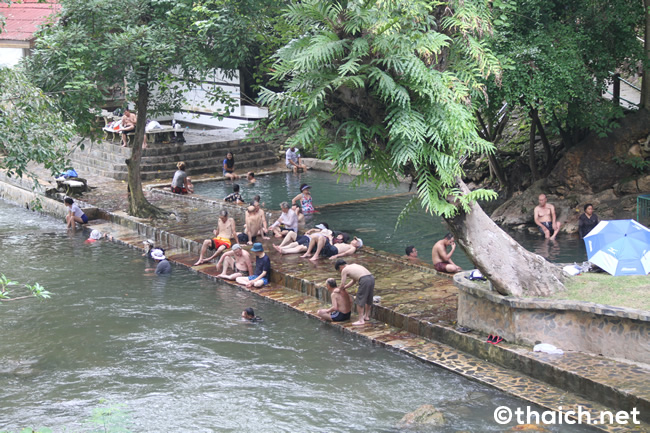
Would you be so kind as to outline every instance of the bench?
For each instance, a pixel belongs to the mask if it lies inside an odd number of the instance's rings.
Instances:
[[[169,127],[163,128],[156,128],[145,132],[145,135],[147,143],[157,143],[170,142],[183,143],[185,142],[183,129],[176,129]],[[105,138],[108,142],[110,136],[110,141],[112,142],[121,140],[121,130],[116,130],[109,126],[110,123],[102,129],[104,130]],[[135,133],[130,131],[127,135],[128,144],[132,146]]]

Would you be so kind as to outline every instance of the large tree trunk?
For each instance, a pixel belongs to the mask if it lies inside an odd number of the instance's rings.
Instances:
[[[474,203],[470,205],[471,211],[467,213],[460,211],[456,217],[446,219],[456,240],[484,276],[490,280],[494,289],[502,295],[523,296],[537,297],[550,295],[564,289],[564,274],[560,267],[549,262],[539,255],[530,252],[525,249],[494,223],[478,204]],[[469,193],[467,186],[459,178],[458,186],[463,192]]]
[[[650,109],[650,65],[650,41],[650,0],[644,0],[645,18],[645,33],[644,31],[645,41],[644,46],[645,60],[643,72],[640,106],[641,108]]]
[[[127,159],[126,163],[128,170],[128,198],[129,206],[128,211],[130,215],[142,218],[152,218],[164,215],[162,210],[150,204],[145,197],[142,189],[140,165],[142,154],[142,145],[144,138],[147,113],[148,97],[149,99],[148,85],[140,83],[138,87],[137,109],[137,120],[131,158]]]

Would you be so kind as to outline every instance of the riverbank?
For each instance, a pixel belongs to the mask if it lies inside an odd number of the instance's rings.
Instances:
[[[378,281],[376,293],[383,300],[374,310],[372,323],[360,329],[348,325],[331,325],[344,332],[360,336],[380,345],[404,352],[423,361],[436,365],[551,409],[589,406],[594,413],[607,408],[586,398],[566,392],[566,388],[552,386],[540,379],[510,369],[514,365],[528,365],[531,374],[547,379],[560,369],[571,373],[574,365],[590,366],[591,375],[586,377],[572,371],[573,385],[593,382],[597,372],[604,372],[598,380],[612,389],[624,388],[627,381],[638,376],[638,384],[647,381],[648,371],[633,372],[638,367],[617,365],[617,375],[610,377],[611,364],[606,371],[600,358],[578,353],[567,353],[560,363],[531,351],[531,348],[505,343],[496,346],[485,343],[485,335],[474,332],[464,334],[455,330],[456,289],[448,277],[438,275],[430,266],[423,264],[415,267],[392,256],[369,250],[354,256],[355,262],[363,264],[375,273]],[[129,217],[124,211],[126,195],[125,184],[83,173],[95,189],[83,197],[83,202],[98,209],[90,226],[112,234],[115,241],[138,249],[143,239],[152,237],[165,248],[170,259],[180,265],[187,266],[220,284],[228,284],[216,279],[214,265],[191,267],[197,256],[199,244],[209,230],[205,228],[214,220],[218,207],[156,193],[146,193],[151,201],[165,209],[173,209],[177,218],[166,221],[144,221]],[[326,277],[334,275],[330,263],[313,265],[297,258],[278,257],[271,253],[276,275],[271,286],[251,292],[311,317],[328,300],[322,285]],[[54,215],[62,215],[56,201],[42,198],[43,210]],[[622,431],[623,425],[600,427],[610,431]],[[30,192],[24,189],[13,194],[28,196]],[[588,387],[581,385],[575,391],[589,391]],[[267,242],[266,251],[273,251]]]

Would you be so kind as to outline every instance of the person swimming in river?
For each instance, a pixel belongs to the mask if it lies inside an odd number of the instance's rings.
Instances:
[[[249,307],[243,310],[241,315],[242,319],[246,321],[255,323],[256,322],[261,322],[263,319],[260,317],[255,315],[253,308]]]
[[[304,215],[307,215],[315,212],[312,201],[312,197],[310,193],[311,186],[307,184],[303,183],[300,188],[300,194],[296,195],[292,200],[292,206],[296,206],[296,202],[299,201],[301,210]]]

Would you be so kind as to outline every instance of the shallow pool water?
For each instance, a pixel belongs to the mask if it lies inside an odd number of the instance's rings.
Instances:
[[[377,187],[373,184],[363,184],[352,186],[354,177],[346,175],[337,175],[322,171],[310,170],[304,173],[294,174],[290,172],[258,176],[256,184],[249,184],[245,178],[235,181],[220,181],[200,182],[195,184],[195,193],[213,200],[221,200],[232,192],[235,183],[240,185],[240,193],[246,201],[252,200],[254,196],[259,194],[267,209],[279,209],[280,203],[284,201],[291,203],[291,199],[300,193],[300,187],[304,182],[311,186],[311,191],[314,206],[317,207],[325,204],[390,195],[408,191],[408,185],[386,186]]]
[[[423,432],[499,432],[506,429],[493,421],[492,414],[497,406],[519,407],[526,403],[451,373],[379,347],[233,287],[215,283],[175,265],[171,277],[157,277],[144,272],[151,265],[138,251],[105,241],[86,245],[83,233],[67,233],[62,222],[0,202],[0,273],[24,283],[40,282],[55,295],[47,301],[25,300],[0,305],[0,430],[17,431],[24,427],[48,426],[56,431],[92,431],[82,421],[89,418],[94,409],[122,403],[129,419],[130,432],[324,431],[331,432],[394,432],[399,418],[423,404],[432,404],[445,412],[446,426],[419,429]],[[254,325],[240,322],[240,312],[250,305],[265,321]],[[564,428],[551,431],[582,431]]]

